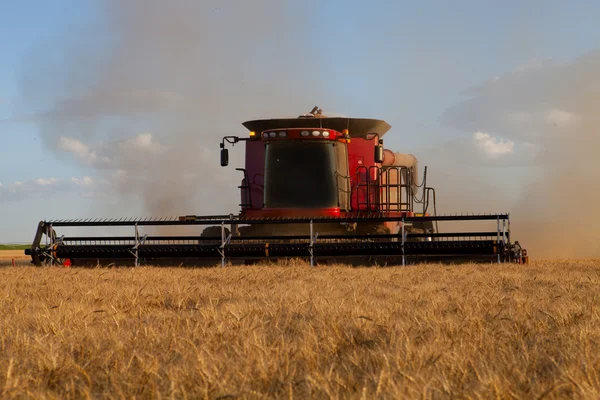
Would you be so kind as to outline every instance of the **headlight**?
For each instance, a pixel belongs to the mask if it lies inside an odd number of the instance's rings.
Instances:
[[[263,135],[264,138],[268,138],[269,136],[270,135],[266,132],[264,132]]]
[[[312,136],[316,137],[320,135],[320,132],[318,131],[313,131],[312,134]]]
[[[277,133],[275,132],[270,132],[270,134],[269,134],[271,138],[272,138],[276,137]]]
[[[286,137],[287,135],[288,134],[284,131],[280,131],[282,132],[279,132],[279,137]]]
[[[329,131],[324,131],[322,134],[323,137],[329,137],[330,134]]]
[[[305,137],[309,136],[310,132],[309,134],[309,131],[301,131],[301,136]]]

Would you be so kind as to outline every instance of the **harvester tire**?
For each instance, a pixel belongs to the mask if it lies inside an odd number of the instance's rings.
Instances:
[[[370,223],[362,223],[357,225],[356,232],[358,234],[369,235],[373,234],[374,235],[383,234],[390,235],[390,230],[386,226],[382,224]]]
[[[375,223],[357,223],[356,233],[363,235],[390,235],[390,229],[383,224]],[[385,241],[385,239],[369,239],[372,241]]]
[[[221,236],[221,227],[219,226],[209,226],[202,231],[201,237],[216,237],[220,238]],[[225,233],[225,237],[229,236],[230,232],[231,231],[227,228],[224,229]]]

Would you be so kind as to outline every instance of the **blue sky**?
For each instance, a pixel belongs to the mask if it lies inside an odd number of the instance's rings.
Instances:
[[[465,102],[465,91],[520,70],[553,63],[570,63],[599,48],[599,2],[529,1],[473,1],[371,2],[367,8],[364,1],[273,2],[259,1],[249,8],[241,2],[176,2],[176,9],[134,1],[127,3],[62,0],[50,2],[39,1],[3,2],[0,18],[0,131],[4,150],[0,162],[0,182],[15,192],[0,194],[0,242],[29,241],[37,221],[44,218],[116,215],[146,215],[158,209],[152,196],[182,188],[173,182],[151,187],[117,181],[124,174],[138,182],[157,174],[146,154],[140,163],[124,158],[117,166],[102,165],[103,157],[113,163],[129,151],[155,151],[178,143],[190,148],[190,135],[186,133],[196,118],[198,160],[188,165],[170,157],[161,161],[193,171],[216,164],[218,137],[223,133],[243,133],[240,123],[247,118],[271,116],[268,109],[286,116],[308,111],[314,104],[340,114],[387,119],[394,128],[386,138],[387,147],[408,152],[424,151],[426,164],[441,165],[433,147],[453,149],[458,140],[473,140],[474,130],[463,121],[445,120],[446,111]],[[195,203],[169,199],[157,203],[186,207],[182,213],[207,213],[237,210],[236,172],[216,170],[196,176],[195,185],[219,183],[218,194],[226,200],[192,192]],[[461,171],[478,183],[511,173],[535,176],[536,171],[489,154],[497,159]],[[480,120],[485,137],[473,147],[485,150],[503,140],[513,140],[516,152],[525,141]],[[180,109],[197,100],[193,93],[210,93],[210,114]],[[107,108],[81,117],[87,103]],[[520,194],[520,188],[512,188],[511,199]],[[50,124],[42,120],[46,113],[54,118]],[[165,182],[170,180],[167,174],[158,176]],[[224,179],[209,178],[222,173]],[[180,117],[191,120],[182,125]]]
[[[91,2],[62,0],[55,2],[33,1],[7,2],[2,7],[0,18],[0,47],[3,53],[0,69],[0,120],[5,120],[0,125],[0,131],[6,151],[0,165],[0,182],[6,185],[16,181],[26,181],[50,175],[65,178],[79,175],[78,167],[72,165],[49,151],[42,142],[35,122],[21,119],[40,110],[26,105],[27,99],[22,90],[26,80],[22,73],[29,63],[42,58],[52,59],[57,56],[57,50],[46,46],[54,38],[66,36],[73,28],[96,22],[99,17],[97,8]],[[0,214],[4,215],[8,207],[7,215],[14,215],[15,210],[25,210],[19,202],[2,203]],[[30,204],[35,208],[41,202],[37,199]],[[6,240],[11,237],[3,234],[2,239]],[[68,63],[69,59],[60,61]]]

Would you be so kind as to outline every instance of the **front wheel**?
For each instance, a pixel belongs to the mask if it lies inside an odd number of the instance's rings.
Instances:
[[[215,240],[201,240],[199,244],[212,244],[221,243],[222,237],[221,238],[222,232],[222,228],[219,226],[210,226],[205,228],[201,234],[201,238],[211,238]],[[225,238],[229,237],[230,231],[227,227],[224,230],[225,234]]]

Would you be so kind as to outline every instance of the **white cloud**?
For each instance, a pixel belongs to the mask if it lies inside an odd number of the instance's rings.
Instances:
[[[35,183],[38,185],[43,186],[48,186],[56,184],[59,181],[55,178],[54,177],[50,178],[39,178],[35,179]]]
[[[80,186],[84,186],[88,187],[93,186],[95,182],[92,178],[88,176],[84,176],[84,177],[80,179],[74,177],[70,179],[70,182],[75,185]]]
[[[80,140],[63,136],[61,136],[58,143],[58,147],[63,150],[71,153],[78,159],[86,162],[90,164],[95,162],[97,157],[96,152],[91,150],[89,146],[81,142]]]
[[[76,138],[61,136],[58,142],[58,148],[73,155],[75,159],[83,165],[93,167],[114,169],[131,168],[130,161],[134,158],[136,154],[147,153],[160,153],[167,149],[160,143],[155,141],[151,133],[142,133],[130,139],[119,141],[100,142],[93,147]]]
[[[158,142],[154,141],[152,133],[145,133],[139,134],[133,139],[127,141],[122,145],[126,149],[132,148],[136,150],[141,151],[158,152],[163,150],[164,146]]]
[[[152,134],[148,133],[144,133],[137,136],[134,142],[137,147],[143,148],[147,148],[151,146],[152,144]]]
[[[73,153],[78,156],[84,156],[89,154],[89,147],[80,141],[76,139],[61,136],[59,140],[59,148]]]
[[[563,127],[567,127],[575,125],[580,121],[581,117],[574,113],[567,111],[555,108],[547,111],[545,116],[547,122],[556,126]]]
[[[513,141],[500,138],[493,137],[487,133],[481,132],[477,132],[472,136],[476,146],[491,158],[497,158],[509,154],[513,152],[515,143]]]

